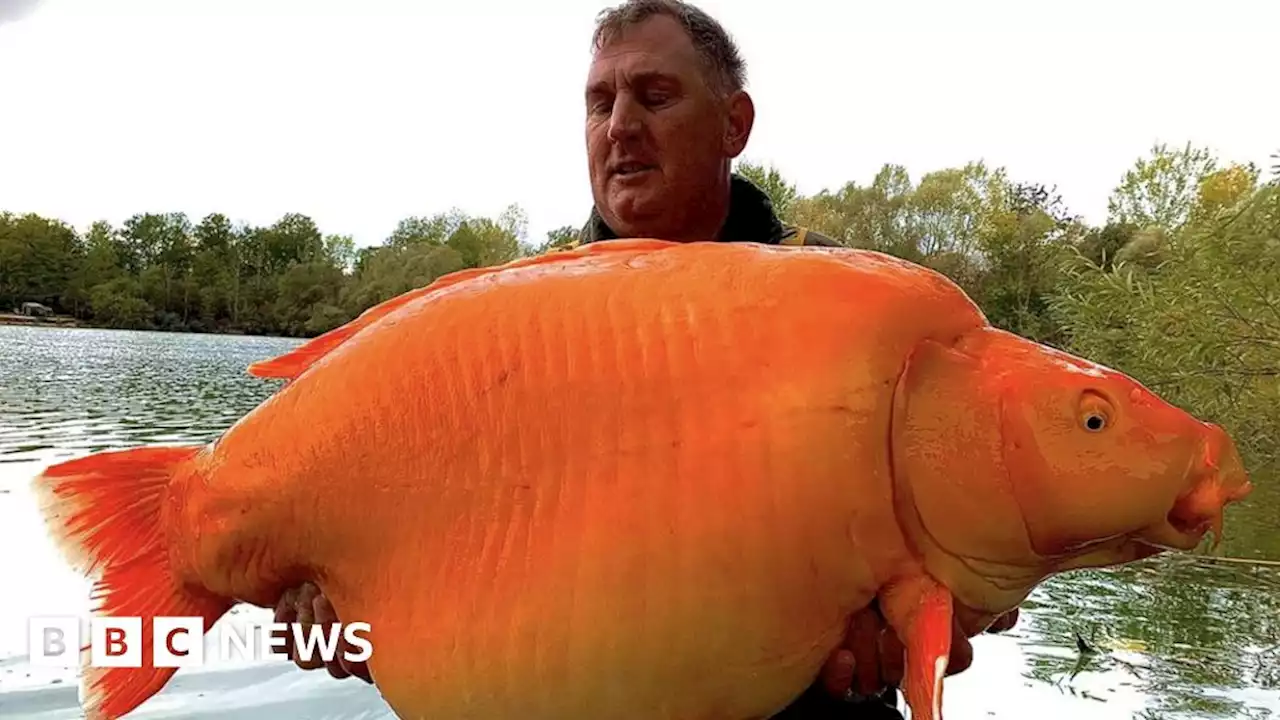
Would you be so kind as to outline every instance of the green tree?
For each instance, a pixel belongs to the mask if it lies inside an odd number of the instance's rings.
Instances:
[[[0,215],[0,307],[7,310],[25,302],[39,302],[58,309],[64,309],[63,296],[73,284],[76,268],[81,261],[83,247],[75,231],[64,223],[31,214],[18,216],[7,213]]]
[[[1064,340],[1050,312],[1051,297],[1061,281],[1059,268],[1081,233],[1080,220],[1066,209],[1060,197],[1042,185],[1027,183],[1006,185],[997,196],[988,201],[977,240],[980,251],[973,293],[992,324],[1038,341],[1061,345]]]
[[[577,240],[579,235],[579,229],[570,225],[566,225],[554,229],[547,232],[546,239],[539,245],[532,249],[531,254],[542,254],[557,248],[564,247]]]
[[[1089,228],[1077,248],[1083,257],[1103,270],[1111,270],[1117,255],[1130,241],[1138,231],[1138,227],[1131,223],[1122,223],[1110,222],[1100,228]]]
[[[1189,219],[1202,183],[1217,167],[1217,162],[1208,150],[1194,147],[1189,143],[1181,149],[1172,150],[1164,143],[1153,145],[1148,156],[1140,158],[1125,173],[1120,184],[1113,192],[1108,201],[1109,221],[1130,224],[1140,227],[1154,226],[1167,231],[1177,231]]]
[[[84,252],[76,266],[64,295],[64,304],[69,302],[68,312],[77,317],[83,318],[93,316],[91,297],[94,289],[101,284],[114,281],[124,276],[126,271],[121,262],[121,245],[117,233],[105,220],[92,223],[83,241]]]
[[[354,267],[356,259],[355,239],[348,235],[327,235],[324,239],[324,254],[327,262],[344,273],[350,272]]]
[[[798,197],[796,186],[786,181],[776,167],[771,165],[766,168],[762,165],[746,161],[737,164],[736,173],[749,180],[763,191],[769,198],[774,209],[780,216],[785,217],[790,213],[792,205]]]

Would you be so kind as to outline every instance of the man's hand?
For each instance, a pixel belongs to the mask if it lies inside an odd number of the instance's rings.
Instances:
[[[843,645],[829,657],[823,667],[819,681],[831,696],[843,698],[850,689],[856,695],[868,697],[900,685],[904,674],[904,648],[896,633],[889,626],[874,604],[853,617]],[[973,652],[968,638],[957,619],[953,624],[951,648],[946,674],[950,676],[964,671],[972,664]],[[1019,612],[1016,608],[997,619],[985,632],[998,633],[1011,629],[1017,622]]]
[[[327,599],[314,584],[307,583],[299,587],[286,591],[276,606],[274,621],[280,623],[300,623],[304,634],[309,633],[312,625],[331,626],[339,623],[335,610]],[[285,646],[283,650],[277,650],[277,654],[285,654],[303,670],[314,670],[324,665],[332,676],[339,679],[354,676],[372,684],[367,664],[363,662],[351,662],[343,659],[343,653],[354,650],[345,639],[341,637],[336,658],[326,664],[314,652],[311,658],[304,660],[297,655],[291,631],[285,635]]]

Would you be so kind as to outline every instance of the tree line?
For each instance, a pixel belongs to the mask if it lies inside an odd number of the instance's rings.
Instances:
[[[475,218],[453,210],[432,217],[406,217],[380,245],[357,249],[351,236],[324,234],[311,217],[290,212],[268,227],[235,222],[217,212],[195,222],[182,212],[135,214],[118,227],[104,221],[94,222],[83,235],[61,220],[29,214],[0,213],[0,312],[24,302],[39,302],[87,324],[108,328],[314,336],[352,319],[369,306],[455,270],[505,262],[535,250],[521,241],[527,221],[518,205],[493,218]]]
[[[741,162],[736,169],[766,191],[783,218],[829,235],[850,246],[875,249],[930,266],[954,279],[975,299],[995,325],[1124,369],[1186,407],[1228,423],[1250,443],[1265,442],[1280,426],[1280,152],[1267,182],[1255,164],[1222,163],[1206,148],[1157,144],[1122,174],[1109,199],[1107,222],[1094,227],[1069,210],[1050,185],[1012,180],[1004,170],[976,162],[911,178],[904,167],[886,163],[871,181],[804,195],[772,166]],[[96,221],[82,233],[61,220],[30,214],[0,213],[0,313],[25,302],[39,302],[89,325],[116,328],[313,336],[340,325],[381,301],[460,269],[498,264],[565,244],[576,236],[576,226],[560,227],[535,244],[527,240],[527,217],[517,204],[492,218],[455,211],[403,219],[382,243],[357,249],[352,237],[324,233],[309,216],[290,212],[268,227],[234,222],[218,212],[196,221],[179,212],[137,214],[118,226]]]

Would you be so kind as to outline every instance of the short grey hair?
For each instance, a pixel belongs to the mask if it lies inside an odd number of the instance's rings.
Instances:
[[[746,83],[745,64],[735,43],[721,24],[704,11],[682,0],[627,0],[621,4],[604,10],[599,13],[593,38],[593,48],[598,51],[614,39],[618,34],[655,16],[664,15],[676,20],[688,34],[696,50],[711,73],[713,84],[722,91],[731,92],[742,90]]]

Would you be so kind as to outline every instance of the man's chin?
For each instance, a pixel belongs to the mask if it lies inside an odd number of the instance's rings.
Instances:
[[[609,223],[615,232],[632,234],[647,235],[661,232],[656,229],[665,225],[662,203],[655,201],[652,193],[628,189],[624,191],[610,193],[608,207],[614,220]],[[648,229],[642,232],[640,228]]]

